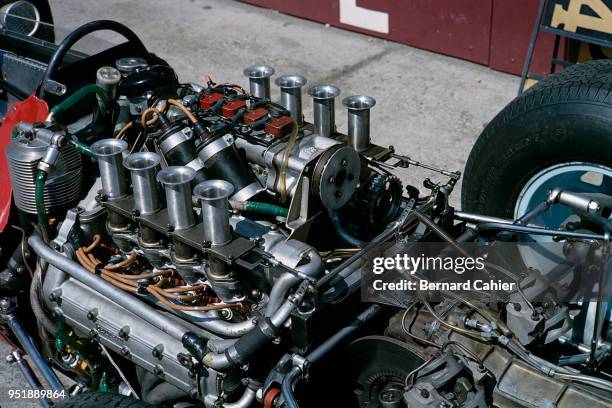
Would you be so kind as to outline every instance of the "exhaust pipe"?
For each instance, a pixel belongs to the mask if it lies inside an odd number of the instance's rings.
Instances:
[[[308,92],[313,98],[314,122],[314,127],[315,133],[325,137],[331,137],[336,130],[335,123],[335,99],[340,93],[340,89],[332,85],[320,85],[310,88]]]
[[[158,192],[158,187],[156,181],[155,176],[159,169],[161,160],[158,154],[150,152],[137,152],[129,155],[124,161],[124,165],[131,173],[133,194],[136,210],[141,214],[151,214],[160,210],[161,206],[161,201]]]
[[[348,129],[349,143],[358,153],[368,149],[370,145],[370,109],[375,106],[376,100],[370,96],[356,95],[345,98],[342,103],[348,110]]]
[[[229,220],[229,197],[233,194],[234,188],[231,183],[223,180],[210,180],[199,183],[194,190],[194,195],[200,200],[201,204],[203,221],[205,226],[203,240],[209,242],[214,246],[219,246],[227,244],[232,238]]]
[[[103,193],[110,200],[114,200],[128,195],[128,186],[126,182],[126,176],[124,168],[122,164],[124,155],[127,151],[128,145],[126,141],[115,139],[102,139],[92,144],[91,148],[95,155],[97,156]]]
[[[276,79],[275,84],[281,88],[281,105],[287,109],[290,112],[291,116],[300,127],[303,123],[302,104],[302,92],[301,88],[308,82],[305,77],[298,75],[284,75]]]
[[[271,67],[263,65],[253,65],[244,69],[243,74],[248,77],[249,77],[250,93],[254,96],[261,99],[270,99],[270,77],[275,73],[275,69]]]
[[[168,212],[171,228],[174,230],[182,230],[187,229],[195,225],[195,219],[193,211],[191,183],[195,176],[195,171],[191,168],[184,166],[170,166],[157,173],[157,181],[161,183],[165,189],[166,199]]]

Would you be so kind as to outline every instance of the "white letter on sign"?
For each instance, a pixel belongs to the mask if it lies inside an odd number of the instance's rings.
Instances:
[[[344,24],[350,25],[369,30],[387,34],[389,33],[389,17],[388,13],[372,10],[357,6],[357,0],[339,0],[340,4],[340,22]]]

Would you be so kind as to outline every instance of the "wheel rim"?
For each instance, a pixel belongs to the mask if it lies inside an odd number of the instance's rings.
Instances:
[[[569,191],[579,193],[599,193],[610,194],[612,190],[612,168],[598,164],[583,162],[569,162],[555,165],[544,169],[532,177],[521,190],[514,207],[514,219],[518,218],[547,198],[548,191],[556,187]],[[562,259],[561,251],[554,250],[550,245],[546,248],[520,247],[522,259],[528,264],[536,266],[542,271],[547,271]],[[531,224],[551,228],[563,227],[568,221],[577,221],[578,219],[569,208],[563,206],[555,205],[539,216],[530,221]],[[541,243],[552,242],[552,237],[523,234],[518,234],[517,237],[520,242],[537,242]]]
[[[554,165],[539,172],[526,183],[518,197],[515,205],[514,214],[515,219],[522,215],[545,199],[552,188],[559,187],[568,191],[580,193],[600,193],[609,194],[612,190],[612,169],[606,166],[583,162],[571,162]],[[533,220],[532,223],[552,228],[560,227],[566,223],[573,212],[569,209],[561,206],[554,206],[546,212]]]

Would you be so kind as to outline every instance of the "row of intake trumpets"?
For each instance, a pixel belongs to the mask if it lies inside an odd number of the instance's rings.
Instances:
[[[370,109],[375,106],[376,100],[370,96],[354,95],[343,99],[342,103],[348,109],[348,142],[358,153],[366,150],[370,144]],[[315,85],[308,90],[308,94],[313,98],[314,128],[315,133],[321,136],[330,137],[335,133],[335,100],[340,94],[340,89],[332,85]],[[281,98],[280,102],[289,112],[298,125],[303,125],[302,100],[302,87],[306,85],[307,81],[302,75],[282,75],[275,80],[275,84],[279,86]],[[250,92],[255,97],[262,99],[270,99],[270,78],[275,72],[274,68],[263,65],[251,65],[244,70],[244,74],[249,78]]]

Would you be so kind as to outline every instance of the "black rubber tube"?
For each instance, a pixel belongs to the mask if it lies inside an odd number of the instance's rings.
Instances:
[[[336,211],[330,210],[329,215],[335,230],[342,240],[350,245],[362,248],[365,244],[365,242],[355,237],[348,232],[344,228],[341,224],[339,215]]]
[[[115,21],[107,20],[97,20],[85,24],[79,27],[66,36],[60,44],[51,58],[44,73],[41,85],[53,76],[63,60],[65,56],[75,43],[90,33],[97,31],[108,30],[113,31],[122,35],[136,48],[138,53],[142,56],[147,56],[148,52],[145,46],[136,34],[130,29],[124,25]],[[41,86],[38,93],[39,97],[43,98],[45,93],[44,88]]]
[[[341,329],[323,343],[316,348],[305,357],[310,364],[315,364],[345,340],[382,312],[383,308],[381,305],[375,304],[366,309],[361,313],[348,325]]]

